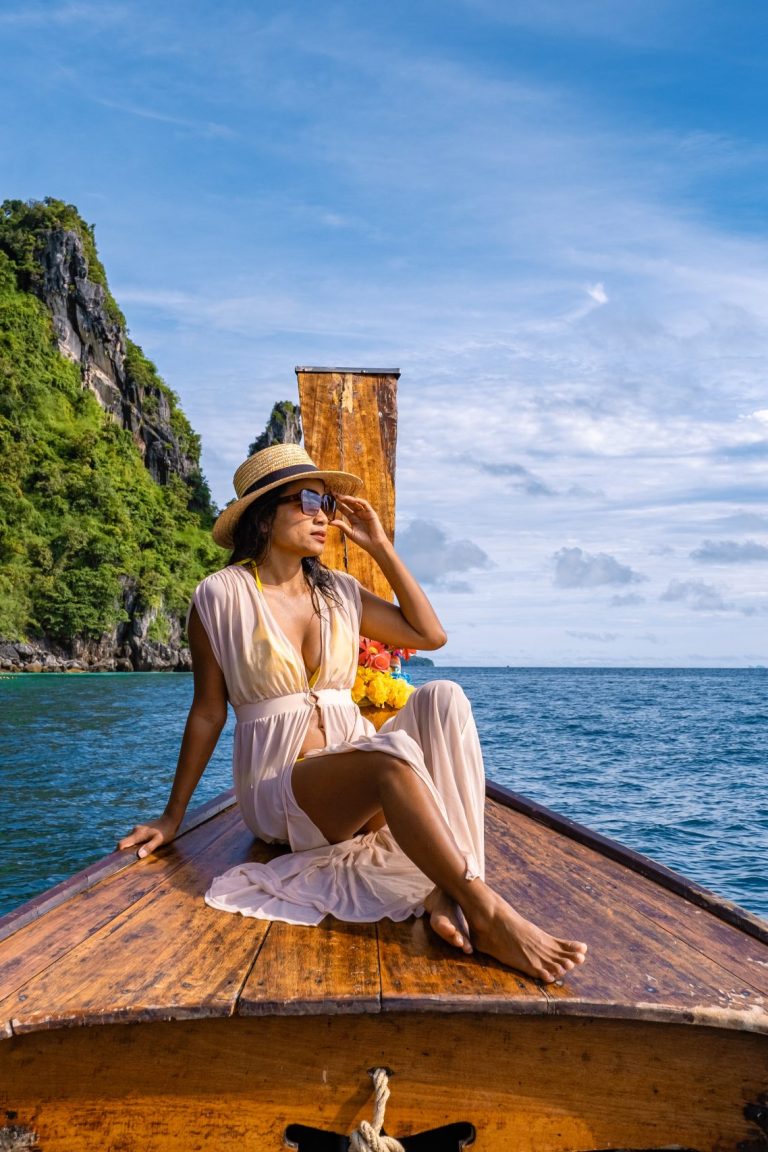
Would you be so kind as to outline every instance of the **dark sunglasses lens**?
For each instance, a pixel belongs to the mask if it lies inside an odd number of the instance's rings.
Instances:
[[[303,489],[300,494],[302,511],[306,515],[316,515],[321,508],[325,515],[331,518],[335,515],[336,507],[336,500],[332,495],[318,493],[312,490]]]

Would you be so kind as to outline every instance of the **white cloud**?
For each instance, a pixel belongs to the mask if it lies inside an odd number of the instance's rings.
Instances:
[[[428,586],[439,587],[446,591],[459,592],[471,592],[471,585],[464,581],[454,580],[453,574],[492,567],[490,558],[478,545],[468,539],[452,539],[440,524],[417,518],[395,536],[398,550],[418,580]]]
[[[555,567],[553,579],[554,586],[562,588],[577,588],[594,587],[602,585],[620,585],[640,582],[648,578],[626,565],[622,564],[609,554],[603,553],[591,555],[576,547],[560,549],[553,557]]]

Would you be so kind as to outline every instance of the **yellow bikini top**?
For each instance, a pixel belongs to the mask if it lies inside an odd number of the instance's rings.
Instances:
[[[257,566],[253,560],[248,559],[235,562],[237,566],[248,566],[254,577],[259,592],[263,594],[263,587],[258,570]],[[309,688],[313,688],[318,680],[321,669],[319,666],[312,675],[308,679]]]

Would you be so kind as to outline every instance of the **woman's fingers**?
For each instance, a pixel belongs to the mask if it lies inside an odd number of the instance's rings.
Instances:
[[[163,844],[164,838],[160,832],[156,832],[138,851],[137,854],[140,859],[148,855]]]
[[[136,826],[128,836],[124,837],[119,841],[117,846],[119,850],[135,847],[141,845],[137,854],[142,857],[148,854],[163,843],[165,839],[163,832],[152,826]]]
[[[117,845],[118,850],[122,850],[133,846],[141,842],[147,838],[147,834],[151,834],[151,830],[145,826],[135,826],[133,830],[126,836],[120,839]]]

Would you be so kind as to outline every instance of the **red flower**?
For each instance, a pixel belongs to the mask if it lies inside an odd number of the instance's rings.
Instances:
[[[361,636],[358,662],[360,666],[371,668],[381,671],[386,671],[390,668],[391,656],[385,645],[379,642]]]

